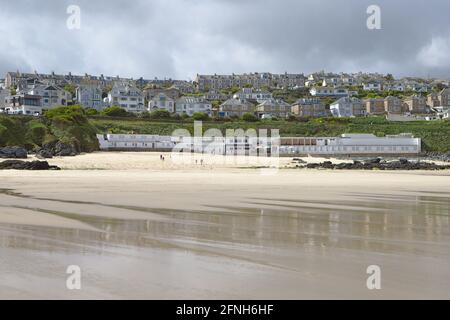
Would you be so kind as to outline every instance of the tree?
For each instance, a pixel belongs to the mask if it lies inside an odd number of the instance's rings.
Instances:
[[[182,120],[183,119],[187,119],[191,117],[186,113],[184,111],[181,115]]]
[[[393,81],[394,79],[393,75],[392,74],[388,74],[385,76],[385,80],[388,81]]]
[[[13,95],[11,96],[16,95],[17,91],[17,87],[16,85],[12,85],[10,89],[10,94]]]
[[[64,90],[70,93],[72,97],[74,97],[76,92],[76,88],[75,85],[71,84],[67,84],[64,86]]]
[[[439,92],[446,88],[446,86],[442,83],[437,83],[434,88],[435,91]]]
[[[258,119],[254,114],[250,113],[245,113],[242,115],[242,119],[247,122],[254,122],[258,121]]]

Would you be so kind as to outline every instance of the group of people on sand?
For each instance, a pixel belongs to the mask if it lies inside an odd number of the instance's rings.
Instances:
[[[203,159],[197,160],[196,158],[195,163],[196,165],[200,163],[201,167],[202,166],[204,165],[204,161]],[[160,159],[161,161],[165,161],[165,156],[161,154],[160,155]]]
[[[203,159],[202,160],[201,158],[200,163],[203,167]],[[195,163],[196,164],[198,164],[198,160],[196,158]]]

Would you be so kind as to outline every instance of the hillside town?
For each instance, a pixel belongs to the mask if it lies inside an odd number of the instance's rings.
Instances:
[[[0,80],[0,112],[5,114],[40,115],[46,110],[59,106],[80,105],[94,113],[99,113],[111,107],[120,108],[129,113],[136,114],[144,114],[162,110],[170,114],[185,117],[191,117],[195,114],[221,119],[245,118],[250,119],[299,119],[304,118],[384,116],[394,121],[436,120],[450,118],[450,79],[394,78],[391,74],[386,75],[375,73],[329,73],[322,71],[308,75],[300,74],[288,74],[256,73],[224,75],[197,75],[193,81],[165,79],[156,79],[151,80],[104,76],[57,74],[24,73],[17,71],[6,73],[5,78]]]

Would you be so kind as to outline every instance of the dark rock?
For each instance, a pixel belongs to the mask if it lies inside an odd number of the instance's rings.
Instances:
[[[12,158],[16,159],[18,158],[23,159],[27,158],[27,151],[26,149],[21,147],[14,146],[12,147],[6,147],[0,148],[0,158]]]
[[[53,156],[74,156],[80,153],[79,151],[74,145],[65,143],[59,141],[55,141],[44,145],[43,147],[36,152],[36,154],[41,153],[41,157],[44,158],[49,158],[45,156],[47,156],[51,154]],[[41,150],[46,150],[45,152]]]
[[[294,158],[293,161],[294,162],[301,164],[306,164],[307,162],[299,158]]]
[[[53,154],[52,150],[46,149],[40,149],[36,154],[37,158],[43,159],[48,158],[53,158]]]
[[[362,163],[358,161],[353,161],[353,163],[346,163],[334,164],[330,161],[326,161],[322,163],[311,163],[304,166],[298,166],[302,168],[316,169],[320,169],[351,170],[441,170],[450,169],[450,165],[436,165],[435,163],[423,162],[412,162],[407,159],[400,159],[397,161],[371,161]]]
[[[443,153],[441,152],[428,152],[422,155],[422,156],[428,159],[445,162],[450,162],[450,152]]]
[[[375,164],[380,163],[382,159],[380,158],[375,158],[373,159],[369,159],[365,161],[364,162],[364,163]]]
[[[74,156],[78,154],[77,150],[76,149],[73,145],[60,142],[61,141],[58,141],[55,146],[54,149],[54,155],[59,156]]]
[[[47,161],[37,161],[39,160],[33,161],[11,160],[5,160],[7,161],[0,162],[0,169],[5,169],[26,170],[60,170],[60,168],[56,166],[53,166],[49,165]]]

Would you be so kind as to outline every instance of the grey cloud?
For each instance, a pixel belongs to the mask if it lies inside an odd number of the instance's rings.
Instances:
[[[18,69],[23,71],[89,73],[151,78],[156,76],[160,77],[193,78],[196,73],[233,73],[257,71],[282,72],[310,72],[323,69],[331,71],[377,71],[402,76],[409,75],[450,77],[450,67],[450,25],[448,17],[450,3],[446,0],[328,0],[146,0],[128,1],[84,0],[12,1],[0,0],[0,73]],[[382,30],[369,31],[366,27],[366,8],[372,4],[380,5],[382,12]],[[67,30],[66,25],[66,7],[72,3],[81,6],[81,30]]]

